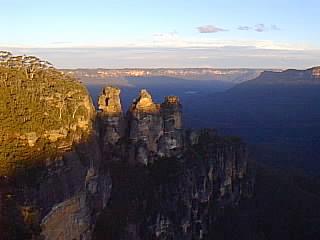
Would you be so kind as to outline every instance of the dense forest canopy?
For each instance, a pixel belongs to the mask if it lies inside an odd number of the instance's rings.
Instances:
[[[86,88],[80,84],[77,80],[55,69],[50,63],[31,56],[12,56],[11,53],[2,51],[0,54],[0,176],[10,174],[17,166],[43,159],[43,154],[50,154],[58,152],[59,148],[63,145],[62,141],[73,142],[78,135],[80,129],[90,128],[88,120],[92,111]]]

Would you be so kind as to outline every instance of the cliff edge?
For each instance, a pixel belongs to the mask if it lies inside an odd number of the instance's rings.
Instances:
[[[221,137],[213,129],[187,130],[183,128],[182,105],[178,96],[167,96],[162,103],[155,103],[147,89],[142,89],[127,111],[122,109],[120,88],[108,86],[103,89],[98,101],[98,112],[94,109],[91,99],[85,87],[72,77],[57,70],[49,63],[35,57],[23,56],[13,56],[7,52],[0,52],[0,229],[0,239],[78,240],[103,239],[141,240],[146,239],[210,239],[212,231],[216,226],[217,217],[222,215],[226,207],[236,207],[242,199],[252,194],[253,180],[250,170],[246,145],[239,138]]]
[[[13,56],[7,52],[0,52],[0,179],[0,239],[90,239],[96,216],[106,205],[109,198],[111,186],[111,180],[109,174],[101,168],[101,153],[96,134],[94,122],[96,115],[91,99],[85,87],[73,78],[64,74],[57,70],[49,63],[35,57],[23,56]]]

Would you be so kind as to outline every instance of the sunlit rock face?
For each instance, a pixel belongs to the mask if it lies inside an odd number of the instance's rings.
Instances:
[[[122,114],[122,111],[120,97],[120,89],[115,87],[108,86],[103,89],[102,93],[99,98],[98,103],[98,107],[104,115],[111,116],[118,116]]]
[[[143,112],[144,113],[158,113],[159,111],[159,104],[156,104],[154,103],[150,94],[146,89],[142,89],[139,96],[133,103],[131,106],[130,111],[133,113]]]
[[[113,145],[117,143],[121,137],[123,137],[125,129],[123,116],[121,103],[120,96],[120,89],[115,87],[108,86],[103,89],[102,93],[99,98],[98,103],[99,112],[98,113],[98,117],[100,121],[100,132],[102,139],[104,147],[108,147],[109,145]]]
[[[47,157],[45,166],[33,167],[25,169],[20,169],[16,176],[11,176],[10,179],[1,179],[1,181],[6,181],[7,191],[3,192],[0,189],[0,194],[2,199],[0,205],[1,210],[0,213],[10,212],[3,217],[11,218],[4,220],[10,224],[6,230],[1,226],[1,230],[9,232],[9,237],[0,239],[43,239],[48,240],[91,239],[93,230],[98,214],[105,208],[110,197],[112,182],[109,173],[101,169],[101,157],[100,148],[94,136],[75,146],[68,146],[67,151],[56,156]]]
[[[318,79],[320,79],[320,67],[316,67],[312,69],[312,74],[313,78]]]
[[[100,131],[104,140],[105,156],[107,156],[117,148],[117,153],[111,153],[112,157],[106,157],[113,161],[118,160],[123,156],[127,156],[128,161],[133,164],[142,164],[147,165],[151,163],[156,159],[160,157],[167,157],[177,155],[182,151],[183,145],[182,114],[180,101],[178,97],[174,96],[166,97],[164,102],[161,104],[154,103],[152,97],[148,91],[144,89],[141,90],[139,96],[134,100],[125,117],[122,114],[119,94],[121,90],[111,87],[106,87],[99,99],[99,107],[100,111],[99,116],[102,123]]]
[[[109,239],[135,240],[164,239],[210,239],[210,230],[220,210],[227,206],[236,206],[239,202],[240,198],[249,194],[252,186],[248,168],[246,147],[240,140],[220,137],[213,130],[185,131],[182,124],[182,108],[179,98],[175,96],[167,96],[161,104],[155,103],[147,90],[143,89],[133,102],[126,114],[123,114],[120,98],[120,89],[110,86],[103,89],[98,104],[98,113],[94,108],[86,89],[72,78],[32,58],[18,57],[11,60],[11,55],[0,54],[1,79],[8,79],[1,82],[0,96],[7,96],[0,106],[5,114],[0,116],[0,124],[5,133],[0,132],[0,157],[5,160],[0,162],[0,239],[72,240]],[[32,73],[29,61],[35,61],[42,67]],[[7,106],[11,100],[15,103],[15,110]],[[19,124],[19,129],[12,125],[12,122]],[[98,229],[106,232],[100,234]],[[15,168],[8,167],[13,163]]]
[[[111,188],[111,181],[109,172],[101,168],[102,156],[98,138],[94,123],[96,112],[86,88],[73,78],[53,68],[51,64],[34,57],[22,56],[13,57],[11,54],[0,52],[0,78],[6,81],[0,81],[0,203],[0,239],[46,239],[51,240],[90,239],[97,215],[105,207],[110,196]]]

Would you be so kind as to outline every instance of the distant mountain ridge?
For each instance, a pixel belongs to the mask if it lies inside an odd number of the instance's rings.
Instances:
[[[303,70],[290,69],[282,71],[265,71],[261,73],[258,77],[250,81],[244,83],[247,84],[280,84],[278,83],[293,84],[301,83],[308,84],[319,84],[320,82],[320,66],[316,67],[310,68],[309,69]]]
[[[98,100],[99,111],[95,111],[90,97],[85,87],[71,76],[60,72],[47,62],[32,56],[13,56],[8,52],[0,51],[0,236],[0,240],[28,239],[65,240],[77,239],[88,240],[111,239],[134,240],[155,239],[159,240],[168,239],[211,239],[210,234],[216,223],[217,216],[222,216],[224,207],[237,208],[241,200],[252,196],[254,184],[254,177],[246,146],[239,138],[219,136],[215,130],[188,130],[183,127],[182,106],[178,97],[173,95],[167,96],[161,104],[155,102],[147,90],[142,89],[125,113],[122,108],[119,88],[109,86],[104,89]]]
[[[195,80],[222,81],[229,82],[234,84],[249,80],[254,79],[260,75],[266,69],[244,69],[240,68],[226,69],[204,68],[186,68],[176,69],[172,68],[150,69],[103,69],[100,68],[96,69],[62,69],[63,72],[74,76],[79,78],[86,84],[93,84],[106,83],[105,80],[109,84],[117,84],[123,86],[128,85],[128,81],[123,81],[129,78],[136,77],[144,77],[148,78],[157,77],[167,77],[179,79],[184,80]],[[112,80],[114,82],[108,82]]]
[[[187,122],[190,126],[205,127],[215,126],[220,131],[226,134],[240,136],[250,143],[256,145],[257,149],[257,158],[261,161],[276,166],[289,167],[293,167],[306,170],[308,172],[316,173],[320,170],[319,158],[320,106],[320,97],[319,93],[320,89],[320,67],[316,67],[304,70],[295,70],[291,69],[280,72],[265,72],[255,79],[241,83],[226,91],[197,98],[189,108],[187,114]],[[264,152],[268,152],[270,156],[260,156]],[[275,151],[272,156],[271,151]],[[197,116],[195,119],[191,116]]]

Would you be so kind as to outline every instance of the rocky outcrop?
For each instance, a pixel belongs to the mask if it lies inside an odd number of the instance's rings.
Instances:
[[[131,162],[138,162],[146,165],[153,160],[153,156],[157,155],[158,149],[158,143],[160,138],[163,134],[163,120],[160,114],[160,105],[154,103],[151,96],[147,91],[143,89],[140,93],[139,97],[134,101],[129,110],[127,114],[128,128],[128,141],[130,141],[129,152],[129,157]]]
[[[2,179],[8,191],[1,194],[2,202],[1,207],[3,211],[7,208],[16,213],[9,218],[21,223],[16,227],[24,229],[24,234],[14,229],[8,229],[9,237],[0,239],[41,239],[52,240],[61,239],[65,240],[74,239],[91,239],[93,228],[98,214],[105,208],[111,193],[111,179],[109,173],[101,168],[101,155],[99,146],[95,136],[91,136],[82,143],[79,143],[72,146],[64,141],[63,152],[61,149],[55,154],[46,157],[44,165],[33,166],[17,171],[15,176]]]
[[[243,197],[249,196],[252,192],[252,178],[248,170],[248,157],[246,145],[239,138],[226,138],[218,136],[216,131],[207,129],[186,131],[182,125],[182,108],[179,98],[175,96],[167,96],[162,104],[154,103],[150,94],[145,90],[141,90],[139,97],[134,101],[129,109],[125,118],[126,133],[104,156],[109,165],[113,181],[112,200],[100,218],[94,235],[96,239],[168,239],[210,239],[211,230],[215,228],[217,216],[223,215],[224,207],[235,207]],[[118,155],[117,161],[113,158]],[[117,153],[112,152],[116,149]]]
[[[80,144],[72,149],[60,154],[55,157],[51,156],[47,158],[45,166],[36,166],[25,169],[20,169],[15,176],[0,179],[0,219],[2,218],[5,223],[0,223],[1,230],[0,235],[1,239],[44,239],[48,240],[91,239],[93,228],[95,224],[97,216],[106,206],[111,194],[111,179],[109,173],[101,170],[100,163],[101,157],[99,147],[93,137],[88,142]]]
[[[22,57],[14,58],[10,55],[0,52],[0,72],[5,80],[0,83],[0,92],[6,101],[0,103],[0,110],[4,110],[0,117],[1,129],[6,130],[0,134],[0,239],[43,239],[50,240],[131,239],[208,239],[217,217],[225,206],[236,206],[242,197],[250,194],[252,185],[248,170],[246,146],[238,139],[222,138],[213,130],[185,131],[182,125],[182,108],[179,98],[175,96],[167,96],[162,104],[155,103],[145,88],[133,102],[126,114],[123,114],[120,98],[120,89],[113,87],[104,88],[98,102],[99,111],[96,112],[85,88],[73,79],[52,68],[49,64],[33,58]],[[38,67],[34,69],[32,64],[33,60]],[[19,130],[14,126],[13,122],[19,125]]]
[[[210,233],[215,227],[215,220],[219,215],[223,214],[223,208],[237,205],[242,197],[248,196],[252,190],[252,184],[248,178],[247,157],[247,151],[245,145],[236,139],[231,141],[217,136],[213,136],[208,132],[202,131],[199,136],[199,141],[193,145],[189,145],[188,149],[178,161],[170,159],[174,163],[169,163],[168,167],[174,168],[169,170],[162,169],[165,171],[174,172],[173,176],[162,171],[162,178],[169,178],[169,180],[161,180],[159,185],[155,189],[153,194],[154,198],[149,202],[153,210],[148,217],[146,221],[140,227],[148,233],[141,238],[146,239],[209,239]],[[164,163],[159,163],[160,166]]]
[[[65,153],[44,169],[42,179],[38,186],[38,190],[30,189],[31,192],[25,201],[34,203],[31,205],[41,209],[39,217],[41,230],[40,235],[49,240],[62,239],[91,239],[93,227],[97,216],[102,209],[105,208],[111,193],[111,179],[109,173],[101,168],[101,157],[100,148],[96,139],[92,136],[83,143],[76,146],[72,150]]]
[[[163,119],[164,126],[163,127],[163,135],[160,140],[159,145],[158,154],[161,156],[170,157],[179,154],[182,150],[184,142],[183,136],[182,115],[182,107],[179,98],[175,96],[169,96],[165,98],[165,102],[161,104],[161,115]]]
[[[124,163],[111,167],[111,174],[113,178],[114,187],[112,191],[113,198],[109,206],[99,220],[95,233],[96,239],[144,239],[179,239],[184,240],[199,239],[212,239],[212,233],[217,227],[216,219],[224,214],[224,208],[237,207],[241,199],[252,195],[253,181],[248,169],[248,158],[246,146],[238,139],[220,137],[214,131],[204,130],[187,132],[184,139],[185,147],[181,153],[173,157],[160,157],[147,167],[140,165],[134,166]]]
[[[101,96],[99,97],[98,104],[98,108],[102,113],[103,115],[110,116],[119,116],[122,114],[122,110],[120,98],[120,90],[119,88],[107,86],[103,90]]]
[[[113,87],[106,87],[103,91],[99,99],[99,118],[101,123],[100,128],[100,133],[104,143],[105,155],[109,160],[114,161],[120,160],[124,156],[130,163],[147,165],[151,163],[156,159],[160,157],[166,157],[178,155],[182,151],[183,145],[182,112],[182,108],[178,97],[174,96],[166,97],[164,102],[161,104],[154,103],[152,98],[148,91],[144,89],[140,91],[138,98],[134,100],[125,117],[122,114],[119,94],[120,90]],[[113,152],[112,157],[110,157],[110,151]]]
[[[129,111],[134,114],[134,113],[138,114],[139,113],[159,113],[159,104],[155,104],[153,101],[151,96],[146,89],[142,89],[138,98],[134,100],[134,101]]]
[[[125,128],[123,120],[123,116],[120,97],[120,88],[108,87],[104,88],[100,97],[98,101],[98,110],[99,108],[98,116],[100,121],[99,125],[100,129],[100,133],[102,138],[102,143],[106,149],[111,145],[115,145],[119,140],[119,139],[123,137]]]

